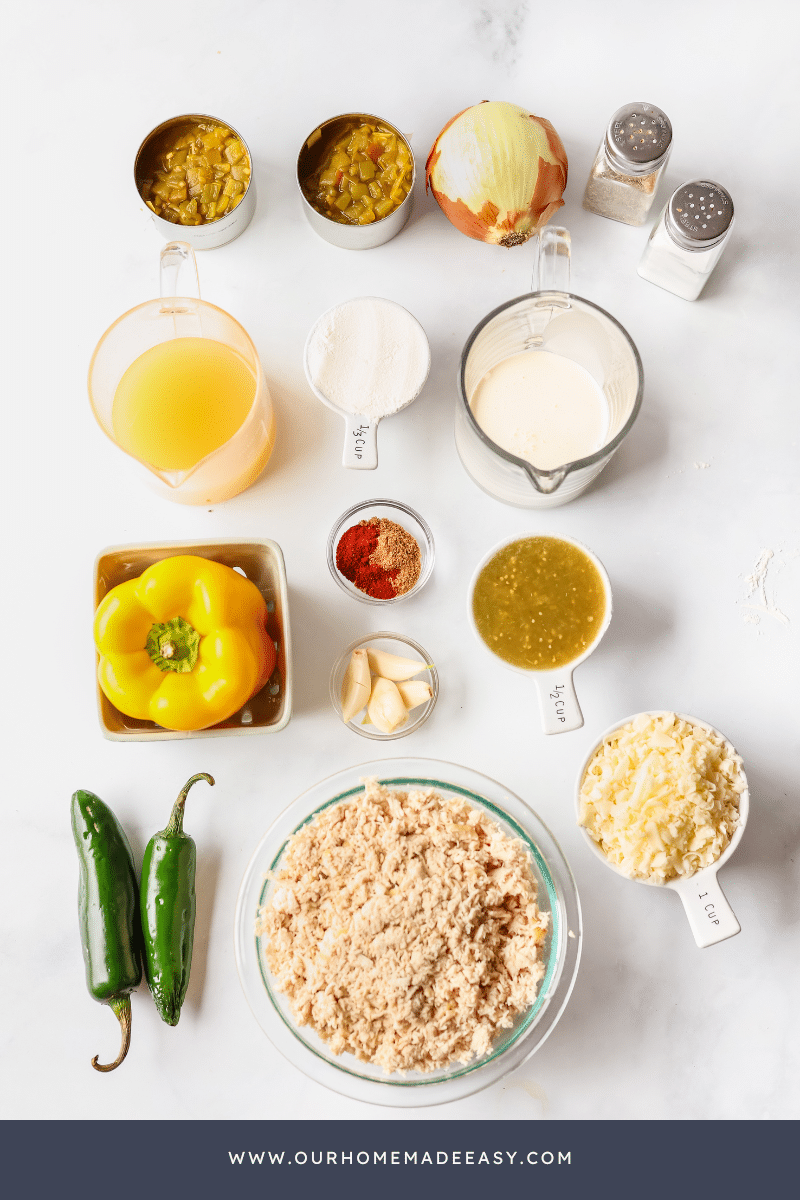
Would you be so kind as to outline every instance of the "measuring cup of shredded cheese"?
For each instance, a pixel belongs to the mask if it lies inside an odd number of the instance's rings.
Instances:
[[[749,813],[749,791],[741,759],[721,732],[695,717],[658,710],[629,717],[609,728],[589,753],[578,774],[575,799],[578,823],[593,854],[618,874],[635,882],[671,888],[679,894],[698,947],[707,947],[739,933],[741,928],[718,882],[717,873],[739,845]]]
[[[505,539],[484,556],[473,575],[468,594],[468,616],[477,639],[508,669],[531,676],[537,688],[543,733],[554,734],[576,730],[585,724],[573,683],[573,671],[596,649],[612,618],[612,597],[609,579],[601,561],[582,543],[563,536],[534,535]]]
[[[396,413],[417,398],[427,378],[430,367],[430,350],[427,336],[418,321],[402,306],[381,297],[360,297],[340,303],[322,315],[311,330],[306,343],[304,355],[305,372],[311,389],[321,402],[341,415],[345,422],[343,465],[349,469],[370,470],[377,468],[377,427],[381,420]]]

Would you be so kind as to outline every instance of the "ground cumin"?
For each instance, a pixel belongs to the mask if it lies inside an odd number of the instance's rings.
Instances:
[[[346,530],[337,544],[336,561],[338,570],[360,590],[373,598],[388,599],[405,594],[417,584],[421,570],[421,552],[416,539],[397,523],[385,518],[374,517]]]

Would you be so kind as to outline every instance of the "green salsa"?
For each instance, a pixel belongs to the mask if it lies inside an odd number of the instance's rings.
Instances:
[[[606,592],[602,577],[587,554],[572,544],[555,537],[538,536],[520,539],[502,548],[479,573],[473,596],[473,613],[478,632],[491,651],[513,666],[534,670],[549,670],[564,666],[579,657],[597,639],[607,608]]]

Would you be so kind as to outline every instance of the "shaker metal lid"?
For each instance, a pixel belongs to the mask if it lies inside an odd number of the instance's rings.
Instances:
[[[616,111],[610,120],[607,132],[607,143],[614,156],[638,173],[644,168],[652,171],[666,155],[670,147],[672,139],[672,126],[666,114],[656,106],[643,102],[633,102],[625,105]]]
[[[681,186],[673,193],[669,205],[670,216],[682,235],[693,242],[707,243],[720,239],[727,231],[733,219],[734,212],[732,199],[724,188],[712,181],[692,181]]]

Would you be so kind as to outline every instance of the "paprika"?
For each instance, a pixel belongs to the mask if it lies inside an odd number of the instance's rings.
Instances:
[[[338,541],[336,552],[336,565],[341,574],[367,595],[376,599],[393,599],[411,590],[418,583],[421,567],[421,554],[417,540],[397,523],[384,518],[374,517],[349,528]]]

